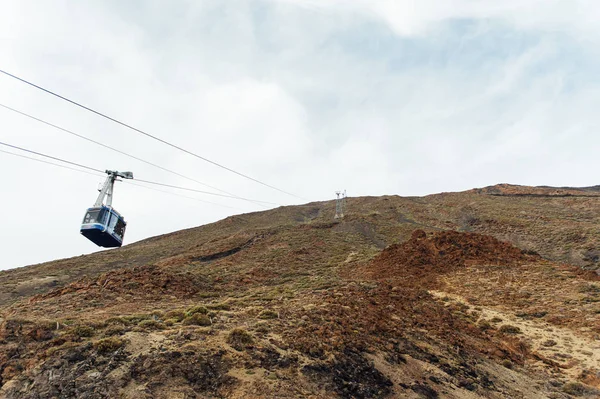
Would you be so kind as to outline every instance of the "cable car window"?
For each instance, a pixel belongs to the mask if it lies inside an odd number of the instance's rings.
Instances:
[[[83,223],[85,224],[92,223],[96,223],[97,220],[100,212],[99,210],[97,211],[90,211],[86,213]]]
[[[93,210],[86,213],[83,223],[85,224],[92,223],[103,223],[104,221],[105,212],[101,209],[97,210]]]
[[[117,223],[118,219],[116,216],[117,215],[111,215],[110,221],[108,222],[108,226],[109,230],[115,231],[114,230],[114,229]]]
[[[124,233],[125,228],[125,224],[123,220],[124,219],[118,219],[117,223],[114,229],[114,231],[118,236],[122,237]]]

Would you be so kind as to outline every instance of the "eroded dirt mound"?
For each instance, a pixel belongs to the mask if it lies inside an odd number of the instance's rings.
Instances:
[[[418,281],[425,287],[430,287],[437,279],[438,275],[447,273],[470,264],[512,264],[521,262],[532,257],[512,245],[498,240],[490,236],[473,233],[467,233],[452,231],[445,231],[428,234],[421,230],[415,230],[407,242],[393,245],[387,248],[370,263],[365,272],[366,277],[379,280],[384,279],[398,279],[411,283]]]
[[[86,300],[96,297],[104,297],[114,295],[125,295],[130,294],[139,297],[160,297],[164,295],[170,295],[181,298],[196,294],[206,284],[197,277],[186,273],[175,273],[157,266],[149,265],[113,271],[101,275],[96,279],[84,278],[59,289],[54,290],[46,294],[34,296],[29,302],[36,302],[67,295],[84,295]]]

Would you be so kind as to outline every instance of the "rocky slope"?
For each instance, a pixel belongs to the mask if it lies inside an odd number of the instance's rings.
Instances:
[[[334,202],[314,203],[231,217],[217,223],[150,239],[115,250],[0,272],[0,398],[105,397],[142,398],[247,397],[439,398],[540,398],[597,397],[600,393],[600,278],[598,274],[600,230],[600,194],[593,188],[581,189],[501,185],[459,193],[447,193],[423,197],[365,197],[348,199],[348,214],[342,221],[333,221]]]

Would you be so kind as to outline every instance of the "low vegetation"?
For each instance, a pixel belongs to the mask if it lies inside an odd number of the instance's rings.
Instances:
[[[234,216],[217,223],[146,240],[119,249],[6,272],[0,276],[0,397],[11,399],[30,397],[111,397],[134,398],[201,397],[323,397],[358,398],[413,397],[433,398],[484,397],[595,397],[599,383],[594,338],[600,331],[598,260],[593,249],[600,247],[600,199],[589,196],[553,196],[552,190],[532,189],[536,196],[524,195],[523,187],[499,186],[474,191],[409,198],[391,196],[348,199],[348,212],[343,220],[333,220],[334,202],[323,202]]]

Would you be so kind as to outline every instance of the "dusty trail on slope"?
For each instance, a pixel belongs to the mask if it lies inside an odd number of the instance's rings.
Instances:
[[[439,299],[443,299],[449,306],[452,301],[468,306],[467,312],[479,315],[478,324],[488,322],[495,328],[501,330],[503,326],[519,328],[517,335],[531,346],[531,352],[539,359],[529,365],[540,370],[546,370],[549,365],[555,368],[555,376],[560,377],[563,373],[572,379],[577,379],[590,373],[591,370],[597,370],[600,366],[600,342],[591,339],[576,333],[569,328],[557,326],[538,319],[525,319],[515,316],[514,312],[501,306],[473,306],[464,297],[446,292],[431,290],[430,293]],[[588,378],[587,382],[597,386],[592,378]]]
[[[477,325],[493,340],[507,341],[509,346],[514,343],[525,351],[527,360],[523,363],[529,370],[543,372],[560,379],[580,381],[594,387],[600,387],[600,306],[600,287],[598,275],[572,266],[548,262],[535,255],[530,255],[511,245],[483,235],[448,231],[429,234],[416,230],[408,242],[388,247],[368,265],[360,270],[363,276],[398,286],[427,288],[437,299],[444,298],[446,308]],[[576,303],[580,306],[567,306]]]

